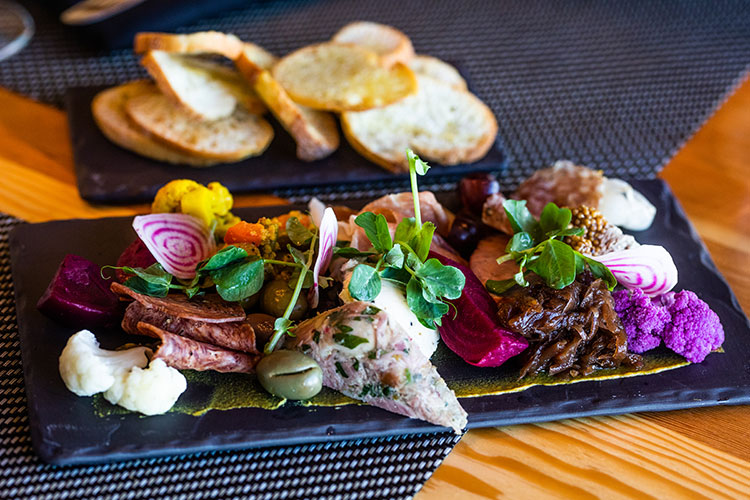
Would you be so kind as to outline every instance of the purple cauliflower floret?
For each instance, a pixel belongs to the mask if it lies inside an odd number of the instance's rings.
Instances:
[[[718,315],[703,301],[693,292],[689,291],[671,292],[660,296],[661,303],[669,314],[671,319],[662,332],[662,337],[666,346],[690,361],[696,363],[702,362],[710,352],[720,347],[724,340],[724,331]]]
[[[626,289],[612,293],[615,309],[620,318],[626,333],[629,350],[636,353],[642,353],[655,348],[661,344],[661,335],[667,323],[671,320],[671,316],[665,308],[653,302],[641,289],[637,288],[631,292]]]

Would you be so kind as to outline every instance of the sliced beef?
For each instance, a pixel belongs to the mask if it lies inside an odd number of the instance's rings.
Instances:
[[[593,278],[589,273],[583,273],[570,285],[560,290],[552,289],[536,278],[530,278],[530,287],[515,287],[498,298],[498,316],[504,327],[521,334],[529,341],[529,348],[520,356],[524,359],[521,376],[532,375],[543,372],[555,375],[574,377],[588,374],[597,369],[618,367],[622,365],[637,368],[643,366],[641,357],[627,351],[627,337],[615,310],[611,294],[602,280]]]
[[[122,323],[122,327],[127,333],[138,334],[138,323],[147,323],[171,333],[202,342],[229,349],[252,353],[258,353],[254,329],[250,322],[245,320],[241,321],[218,323],[211,323],[169,315],[159,308],[150,308],[138,302],[133,302],[127,308]]]
[[[220,323],[241,321],[245,319],[245,313],[241,306],[237,303],[226,302],[217,295],[208,294],[190,299],[183,295],[177,294],[172,294],[162,298],[149,296],[138,293],[126,286],[116,283],[112,283],[111,290],[121,296],[131,298],[148,308],[157,309],[170,316],[207,323]]]
[[[396,321],[390,321],[388,314],[370,304],[362,302],[352,302],[323,313],[300,324],[295,330],[295,337],[288,339],[288,347],[298,349],[314,358],[323,370],[323,384],[351,397],[395,413],[428,421],[434,424],[449,427],[459,434],[467,422],[467,415],[450,389],[432,364],[412,342],[405,330]]]
[[[177,369],[190,369],[200,371],[211,370],[221,372],[241,372],[246,373],[253,372],[260,356],[221,348],[206,343],[193,340],[171,333],[149,324],[141,322],[137,324],[138,333],[160,339],[160,345],[155,351],[152,359],[162,359],[167,365]]]

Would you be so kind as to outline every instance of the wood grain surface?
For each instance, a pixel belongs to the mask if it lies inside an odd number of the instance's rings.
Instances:
[[[416,499],[555,498],[750,498],[750,407],[719,407],[672,412],[578,419],[470,431],[418,493]],[[673,189],[747,313],[750,309],[750,83],[746,82],[672,159],[661,174]],[[4,177],[0,183],[0,210],[33,222],[76,217],[89,218],[140,213],[149,210],[146,205],[114,207],[93,206],[80,199],[76,189],[66,120],[63,112],[0,89],[0,170]],[[283,201],[271,195],[238,196],[237,205],[260,205]]]

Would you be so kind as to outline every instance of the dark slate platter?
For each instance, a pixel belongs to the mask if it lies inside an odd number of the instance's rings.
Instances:
[[[327,158],[311,163],[301,161],[295,156],[296,147],[292,138],[270,115],[266,117],[274,128],[275,136],[269,147],[262,155],[233,164],[218,165],[210,168],[195,168],[173,165],[146,158],[119,147],[108,140],[97,127],[90,110],[93,96],[104,87],[80,87],[68,89],[66,104],[79,193],[84,199],[99,203],[129,203],[150,201],[159,187],[174,179],[189,178],[205,184],[212,181],[219,181],[234,193],[308,187],[332,184],[353,186],[382,181],[404,180],[408,184],[408,174],[393,174],[370,162],[354,151],[342,135],[340,148]],[[498,138],[486,156],[477,162],[466,165],[441,166],[434,163],[425,182],[440,176],[463,175],[472,172],[502,171],[506,164],[506,158]]]
[[[274,411],[249,408],[224,411],[210,411],[199,417],[176,413],[146,418],[133,414],[96,417],[90,398],[80,398],[67,391],[58,374],[57,359],[72,329],[58,325],[37,312],[35,305],[65,253],[75,253],[101,264],[113,263],[124,247],[134,239],[129,217],[111,219],[62,221],[18,226],[11,235],[11,259],[33,447],[44,461],[59,464],[86,463],[209,450],[297,444],[319,441],[444,430],[420,421],[407,419],[373,407],[309,408],[288,405]],[[696,291],[719,315],[726,331],[725,354],[711,354],[703,363],[647,376],[577,383],[564,386],[538,386],[519,393],[460,400],[469,415],[469,428],[526,423],[576,417],[646,411],[658,411],[714,405],[750,403],[750,324],[668,187],[660,181],[639,181],[634,184],[659,208],[653,227],[636,235],[640,242],[664,245],[672,254],[681,275],[678,287]],[[488,370],[469,366],[453,355],[440,356],[437,367],[446,380],[480,380]],[[95,331],[103,346],[111,348],[126,342],[122,331]],[[283,213],[290,206],[236,210],[246,218]]]

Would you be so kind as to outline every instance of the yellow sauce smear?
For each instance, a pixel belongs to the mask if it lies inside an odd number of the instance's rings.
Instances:
[[[274,410],[286,404],[293,404],[309,407],[335,407],[362,403],[330,389],[325,388],[317,395],[309,400],[300,402],[288,402],[284,399],[275,397],[264,390],[253,375],[237,373],[198,372],[186,369],[183,373],[187,379],[188,389],[169,412],[200,416],[211,410],[230,410],[240,408],[256,408]],[[682,367],[691,364],[679,355],[665,353],[644,355],[644,367],[640,370],[624,368],[597,371],[587,376],[570,379],[562,379],[544,375],[529,377],[519,380],[516,373],[488,368],[481,369],[482,377],[472,376],[466,379],[446,379],[447,383],[459,398],[465,398],[516,393],[538,385],[549,386],[648,375]],[[109,404],[100,394],[94,397],[94,412],[100,417],[129,414],[128,410]],[[432,361],[438,361],[449,354],[439,349]]]

